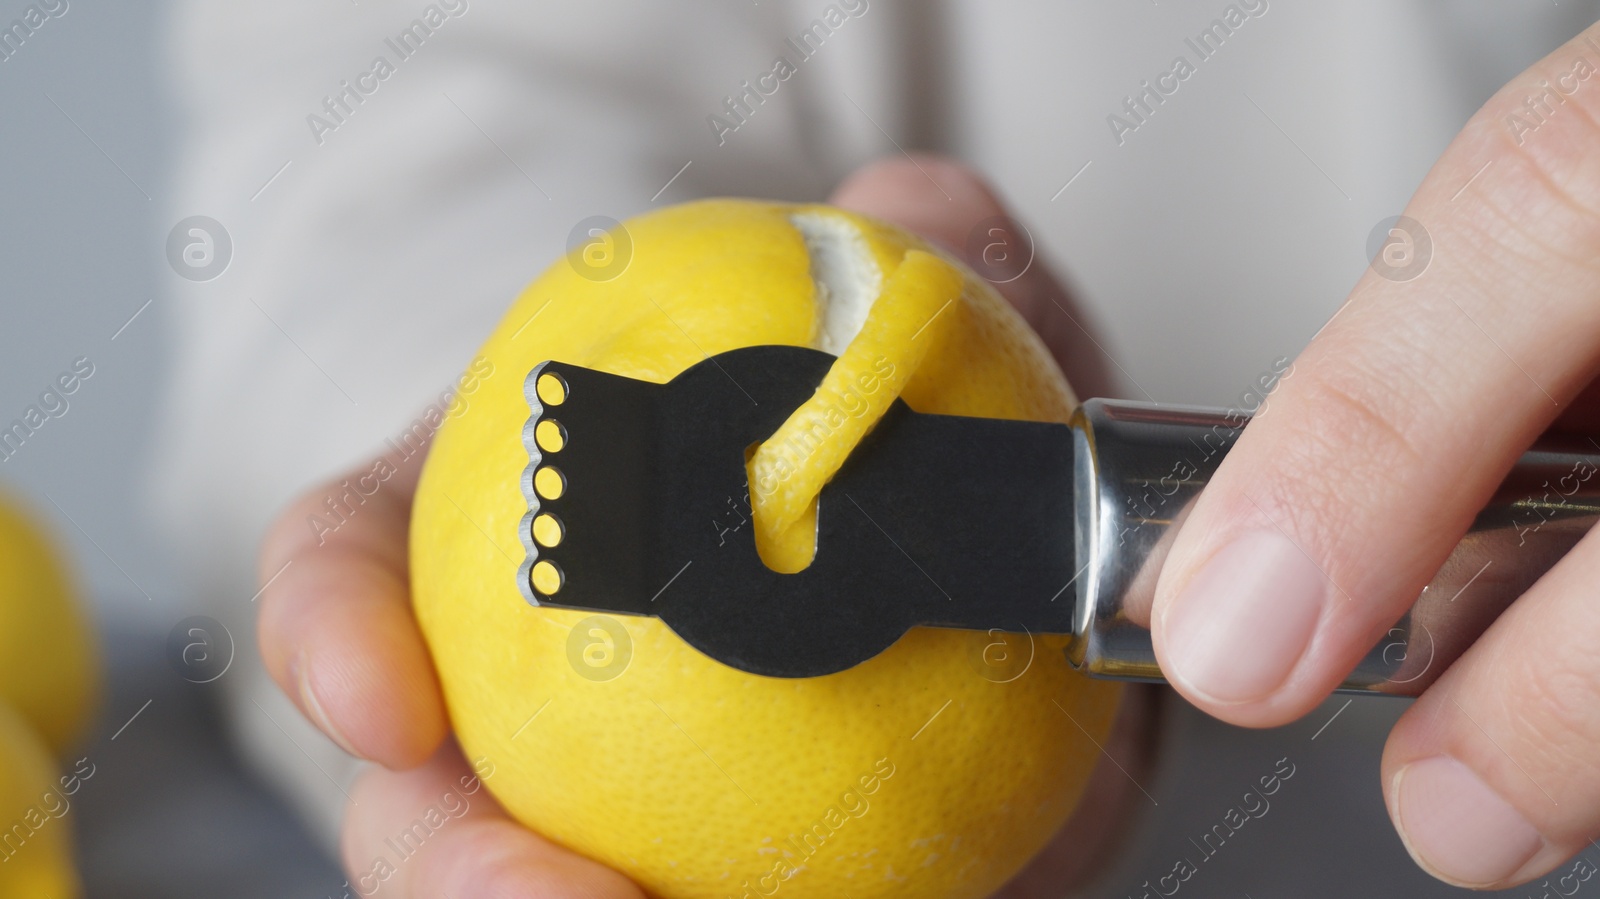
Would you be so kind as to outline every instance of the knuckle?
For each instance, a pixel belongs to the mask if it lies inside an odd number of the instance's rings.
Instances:
[[[1506,691],[1504,706],[1507,722],[1522,756],[1536,763],[1539,768],[1561,772],[1567,777],[1581,776],[1591,781],[1600,777],[1600,753],[1594,748],[1600,744],[1600,664],[1587,654],[1556,650],[1521,657],[1517,666],[1519,687]]]
[[[916,153],[909,157],[901,156],[891,157],[883,163],[885,170],[913,184],[921,180],[920,190],[927,187],[927,177],[931,176],[942,185],[947,181],[954,182],[958,187],[980,193],[995,207],[999,208],[999,201],[975,169],[951,157],[929,153]]]
[[[1391,469],[1397,462],[1408,467],[1421,466],[1427,457],[1411,436],[1409,425],[1419,418],[1419,411],[1408,393],[1394,389],[1389,381],[1393,377],[1373,370],[1373,366],[1357,357],[1319,371],[1305,384],[1317,414],[1305,418],[1304,425],[1326,449],[1350,456],[1357,464],[1368,459],[1374,469]]]
[[[1379,507],[1392,495],[1384,486],[1398,474],[1424,466],[1425,458],[1404,424],[1415,418],[1404,395],[1387,387],[1363,365],[1348,360],[1306,374],[1296,388],[1297,413],[1275,445],[1274,501],[1284,513],[1291,516],[1302,534],[1321,531],[1324,537],[1334,536],[1359,513]]]
[[[1595,251],[1600,245],[1600,208],[1590,208],[1572,185],[1563,184],[1561,177],[1549,171],[1548,163],[1530,159],[1526,151],[1518,151],[1519,160],[1493,189],[1493,193],[1478,204],[1480,214],[1463,217],[1453,224],[1463,251],[1462,257],[1473,260],[1473,269],[1461,273],[1482,286],[1483,291],[1500,297],[1508,288],[1525,288],[1529,270],[1557,272],[1566,270],[1591,279],[1600,273],[1600,260]],[[1588,198],[1600,203],[1600,183],[1588,189]]]
[[[1491,131],[1503,165],[1493,178],[1484,178],[1482,200],[1489,214],[1469,226],[1468,240],[1484,241],[1506,250],[1562,261],[1594,271],[1596,267],[1594,248],[1600,245],[1600,146],[1600,70],[1587,44],[1573,43],[1511,83],[1486,104],[1474,123],[1475,129]]]

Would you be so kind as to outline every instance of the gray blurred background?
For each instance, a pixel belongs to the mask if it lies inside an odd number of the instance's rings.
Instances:
[[[0,259],[0,422],[18,415],[71,360],[88,355],[97,369],[61,419],[53,419],[0,469],[0,484],[28,500],[68,543],[94,601],[113,676],[103,721],[88,750],[99,767],[72,814],[91,895],[102,897],[337,897],[345,879],[272,794],[251,779],[226,748],[215,720],[213,687],[185,682],[166,664],[167,633],[191,610],[176,594],[175,568],[141,520],[140,478],[148,466],[155,410],[172,352],[171,322],[162,298],[173,275],[166,267],[162,198],[172,182],[176,122],[157,75],[168,28],[167,4],[72,0],[69,14],[50,21],[0,68],[0,194],[5,204]],[[1375,781],[1383,734],[1402,709],[1397,701],[1340,699],[1295,726],[1268,733],[1238,732],[1167,703],[1168,738],[1186,751],[1165,756],[1148,787],[1153,798],[1132,845],[1106,883],[1106,895],[1134,895],[1172,868],[1256,778],[1287,757],[1297,770],[1264,819],[1243,829],[1181,891],[1195,897],[1454,896],[1414,869],[1390,828]],[[1128,376],[1166,400],[1228,402],[1234,392],[1217,385],[1245,383],[1267,357],[1233,360],[1229,371],[1197,386],[1174,366],[1170,341],[1182,340],[1184,317],[1204,314],[1202,303],[1182,308],[1168,303],[1158,328],[1149,311],[1100,309]],[[1160,171],[1139,176],[1166,179],[1174,195],[1202,191],[1198,203],[1168,220],[1161,209],[1131,210],[1147,222],[1140,258],[1179,268],[1237,248],[1238,235],[1204,232],[1205,172]],[[1560,27],[1505,35],[1517,50],[1441,75],[1470,83],[1479,99],[1559,42]],[[1304,231],[1302,245],[1354,279],[1361,268],[1365,227]],[[1375,221],[1401,201],[1442,146],[1403,147],[1409,180],[1361,199],[1353,221]],[[1593,3],[1574,7],[1548,0],[1569,35],[1594,17]],[[0,1],[0,23],[20,14],[26,2]],[[1461,122],[1472,108],[1426,111]],[[1330,313],[1342,297],[1331,293],[1324,302]],[[1455,36],[1458,44],[1497,36]],[[1081,279],[1096,293],[1092,267]],[[1503,895],[1540,895],[1533,887]],[[1198,100],[1185,115],[1202,116]],[[1230,264],[1249,267],[1247,253]]]
[[[248,778],[222,742],[213,706],[216,684],[196,685],[181,678],[165,659],[167,633],[187,614],[173,589],[173,567],[139,513],[157,396],[166,375],[172,328],[161,298],[167,224],[155,220],[169,181],[174,122],[159,85],[157,55],[167,39],[166,4],[71,0],[67,13],[46,23],[0,66],[0,112],[6,137],[0,144],[0,229],[0,421],[15,418],[74,360],[87,355],[96,368],[59,419],[51,419],[0,467],[0,486],[38,511],[66,543],[98,614],[110,683],[99,726],[82,751],[97,767],[71,812],[90,896],[129,899],[195,896],[342,897],[344,878],[275,797]],[[0,3],[0,24],[22,14],[27,3]]]

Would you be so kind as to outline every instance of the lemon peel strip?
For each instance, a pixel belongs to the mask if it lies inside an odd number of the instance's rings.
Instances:
[[[909,382],[937,340],[939,330],[953,317],[947,308],[960,300],[964,280],[961,272],[935,254],[911,249],[887,280],[858,333],[838,357],[811,398],[796,409],[776,432],[756,449],[747,464],[756,545],[764,561],[775,570],[791,573],[804,569],[815,555],[815,502],[821,490]]]

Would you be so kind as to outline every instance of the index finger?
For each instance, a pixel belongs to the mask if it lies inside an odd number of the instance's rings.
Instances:
[[[1267,727],[1297,718],[1330,692],[1415,600],[1519,456],[1594,378],[1600,366],[1600,82],[1600,31],[1591,28],[1513,81],[1477,112],[1425,180],[1406,210],[1432,240],[1432,260],[1420,276],[1401,281],[1377,264],[1360,280],[1345,306],[1307,347],[1205,489],[1174,543],[1157,587],[1153,626],[1157,656],[1173,685],[1207,711],[1234,723]]]

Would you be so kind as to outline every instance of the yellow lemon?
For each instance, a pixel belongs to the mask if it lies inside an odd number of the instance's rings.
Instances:
[[[435,658],[458,739],[496,797],[523,823],[578,852],[619,869],[659,897],[981,897],[1001,886],[1055,833],[1080,797],[1116,708],[1119,689],[1072,674],[1056,638],[1009,638],[938,628],[915,628],[879,656],[844,672],[809,679],[767,679],[721,665],[686,645],[657,619],[530,607],[518,590],[527,404],[523,378],[538,362],[553,359],[661,383],[710,355],[749,345],[782,344],[819,348],[840,356],[817,398],[794,412],[792,425],[827,408],[825,392],[884,362],[882,406],[897,393],[918,411],[1064,422],[1075,400],[1043,345],[990,287],[900,229],[832,208],[718,199],[668,208],[631,220],[545,273],[525,291],[484,347],[478,388],[439,432],[420,483],[412,523],[412,583],[416,612]],[[822,484],[865,427],[832,435],[829,450],[792,461],[778,489],[750,491],[763,557],[774,567],[803,568],[813,551],[804,523]],[[750,460],[752,483],[783,466],[770,440]],[[840,585],[839,606],[869,600]]]
[[[45,532],[20,506],[0,495],[0,702],[8,702],[38,730],[55,754],[63,752],[82,734],[89,723],[97,696],[98,666],[95,648],[75,586],[59,553]]]
[[[47,747],[29,723],[4,703],[0,703],[0,898],[49,897],[56,899],[73,899],[81,895],[81,887],[72,864],[70,849],[70,823],[63,820],[71,805],[71,794],[77,791],[77,781],[71,777],[58,779]]]

